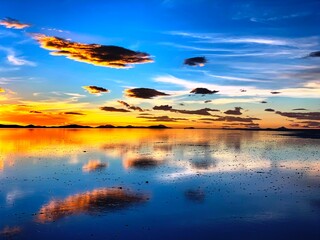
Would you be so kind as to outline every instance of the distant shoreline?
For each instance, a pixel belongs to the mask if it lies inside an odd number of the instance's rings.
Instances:
[[[102,125],[94,127],[93,126],[79,125],[73,124],[69,125],[55,126],[48,126],[26,125],[27,126],[19,125],[12,125],[0,124],[0,129],[3,128],[11,129],[15,128],[32,129],[71,129],[106,129],[159,129],[183,129],[187,130],[194,129],[205,129],[226,130],[234,130],[255,131],[281,131],[285,132],[289,131],[293,131],[316,132],[320,132],[320,129],[294,129],[282,127],[278,128],[200,128],[192,127],[178,128],[174,128],[163,125],[140,126],[136,126],[130,125],[124,126]]]

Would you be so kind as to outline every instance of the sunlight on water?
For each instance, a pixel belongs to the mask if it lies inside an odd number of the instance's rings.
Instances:
[[[132,129],[0,129],[0,237],[19,239],[56,239],[60,237],[76,239],[131,239],[135,238],[148,239],[203,239],[213,235],[215,239],[243,237],[249,239],[268,239],[283,236],[287,238],[301,236],[310,239],[320,236],[320,141],[316,139],[299,138],[278,132],[255,131],[170,129],[164,130]]]

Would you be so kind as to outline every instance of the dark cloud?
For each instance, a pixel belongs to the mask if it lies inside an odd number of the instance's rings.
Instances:
[[[240,92],[246,92],[248,91],[244,89],[240,89]]]
[[[131,110],[142,112],[144,111],[143,109],[137,106],[131,105],[124,101],[120,100],[116,101],[121,104]]]
[[[175,109],[168,105],[163,105],[159,106],[156,106],[152,109],[156,110],[160,110],[173,112],[178,113],[187,114],[202,115],[207,116],[211,116],[210,110],[211,111],[220,111],[216,109],[206,108],[194,110],[193,110]]]
[[[78,112],[64,112],[64,114],[69,115],[85,115],[85,114]]]
[[[309,53],[307,57],[320,57],[320,51],[317,51]]]
[[[31,110],[33,111],[29,111],[29,113],[39,114],[43,112],[39,111]]]
[[[289,127],[300,127],[300,124],[295,123],[293,123],[289,125],[291,126]]]
[[[204,101],[204,103],[210,103],[211,101],[212,100],[208,100]]]
[[[174,118],[167,116],[139,116],[138,118],[148,119],[148,121],[157,122],[176,122],[182,120],[189,120],[185,118]]]
[[[124,101],[118,100],[117,102],[123,105],[128,108],[130,107],[130,104],[129,104]]]
[[[212,90],[212,91],[206,88],[197,88],[193,89],[190,93],[199,94],[214,94],[219,92],[220,91],[214,90]]]
[[[152,116],[154,114],[146,113],[141,113],[138,115],[143,116]]]
[[[290,118],[293,118],[303,120],[320,120],[320,112],[305,112],[301,113],[293,112],[285,112],[277,111],[276,114]]]
[[[168,111],[172,110],[172,106],[166,105],[161,105],[159,106],[155,106],[154,105],[153,110],[161,110]]]
[[[270,112],[274,112],[276,110],[269,108],[265,109],[264,111]]]
[[[150,99],[154,97],[161,96],[166,96],[170,95],[156,90],[155,89],[143,88],[135,88],[133,89],[126,89],[125,92],[125,96],[130,97],[137,98]]]
[[[100,110],[112,112],[130,112],[129,110],[125,109],[121,109],[113,107],[103,106],[105,107],[100,107]]]
[[[22,23],[17,20],[10,18],[5,18],[0,21],[0,25],[2,25],[6,27],[7,28],[19,29],[23,29],[32,26],[29,24]]]
[[[239,123],[240,126],[243,126],[250,129],[259,129],[260,127],[261,126],[257,123]]]
[[[225,114],[232,115],[242,115],[241,111],[239,111],[243,108],[239,107],[235,107],[235,109],[233,110],[228,110],[224,112]]]
[[[217,109],[205,108],[201,109],[193,110],[175,109],[168,105],[163,105],[159,106],[156,106],[152,109],[156,110],[160,110],[173,112],[177,113],[188,114],[211,116],[210,110],[211,111],[220,111]]]
[[[309,109],[301,108],[296,108],[291,110],[296,111],[305,111]]]
[[[194,57],[192,58],[188,58],[184,60],[184,64],[186,65],[193,66],[204,66],[205,63],[207,63],[207,59],[204,57]]]
[[[70,59],[91,64],[98,66],[108,67],[115,68],[126,68],[133,64],[153,62],[149,54],[140,52],[136,52],[122,47],[114,46],[110,46],[95,44],[86,44],[70,41],[62,38],[47,36],[42,34],[38,34],[33,37],[38,41],[42,48],[52,51],[51,54],[57,56],[65,56]]]
[[[273,91],[269,93],[276,95],[274,94],[278,94],[282,93],[277,91]]]
[[[268,102],[266,101],[262,101],[259,103],[265,104]]]
[[[210,114],[211,116],[210,111],[220,111],[216,109],[206,108],[202,108],[204,109],[192,110],[188,110],[172,109],[171,112],[173,112],[185,114],[191,114],[209,116]]]
[[[93,214],[91,215],[100,214],[106,212],[114,211],[124,209],[136,204],[142,203],[148,200],[148,196],[135,194],[121,188],[103,188],[99,189],[96,189],[92,191],[73,195],[61,200],[53,200],[51,201],[40,209],[38,214],[37,221],[42,223],[51,222],[58,220],[62,218],[74,215],[85,214]]]
[[[109,93],[107,92],[109,92],[109,90],[102,87],[94,86],[83,86],[82,88],[84,89],[91,94]]]
[[[304,124],[306,125],[303,125],[303,127],[308,128],[320,128],[320,122],[312,121],[303,121],[299,123]]]
[[[258,118],[248,117],[241,117],[225,116],[214,116],[218,118],[203,118],[199,120],[210,121],[216,122],[214,121],[229,122],[244,122],[251,123],[256,120],[262,120]]]

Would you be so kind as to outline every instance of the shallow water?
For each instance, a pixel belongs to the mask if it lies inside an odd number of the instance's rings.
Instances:
[[[179,130],[123,129],[0,129],[0,238],[19,239],[268,239],[320,239],[320,140],[288,136],[275,132],[251,131],[183,129]]]

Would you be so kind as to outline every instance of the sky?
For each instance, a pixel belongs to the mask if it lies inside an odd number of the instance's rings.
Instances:
[[[320,2],[316,0],[303,1],[293,0],[276,1],[270,0],[253,1],[193,0],[164,0],[74,1],[68,0],[40,2],[36,1],[2,0],[0,10],[0,124],[40,125],[51,126],[74,124],[95,126],[104,125],[125,125],[146,126],[162,124],[177,128],[191,127],[212,128],[277,128],[283,126],[289,128],[320,128],[320,12]]]

